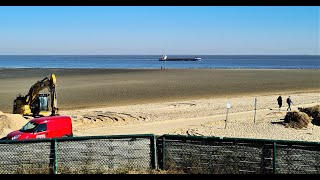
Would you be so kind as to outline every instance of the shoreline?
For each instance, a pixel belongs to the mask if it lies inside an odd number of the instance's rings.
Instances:
[[[91,67],[87,67],[83,68],[77,67],[72,68],[72,67],[63,68],[59,67],[60,68],[48,67],[40,67],[42,68],[34,67],[0,67],[0,70],[10,70],[29,69],[39,70],[42,69],[62,69],[64,70],[73,69],[77,70],[76,69],[80,70],[89,69],[96,70],[94,69],[100,70],[104,70],[102,69],[109,70],[157,70],[161,69],[161,67],[157,68],[140,68],[142,67],[136,68],[108,68],[104,67],[104,68]],[[194,69],[202,69],[221,70],[233,70],[231,69],[238,70],[320,70],[320,68],[212,68],[208,67],[204,68],[198,67],[196,68],[164,68],[167,69],[175,70]]]

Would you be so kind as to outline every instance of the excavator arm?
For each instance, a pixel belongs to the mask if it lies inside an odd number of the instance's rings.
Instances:
[[[42,91],[44,89],[49,88],[49,92],[50,90],[55,88],[55,75],[53,74],[52,73],[49,79],[49,77],[45,77],[43,80],[39,81],[38,81],[30,88],[28,94],[24,97],[26,97],[26,103],[29,104],[33,102],[36,98],[40,91]]]
[[[50,87],[51,103],[51,116],[58,115],[58,106],[57,99],[56,84],[56,78],[54,74],[51,74],[51,78],[50,80],[52,85],[50,86],[51,88]]]

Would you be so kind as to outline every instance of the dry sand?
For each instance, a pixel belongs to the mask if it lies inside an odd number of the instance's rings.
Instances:
[[[0,111],[0,138],[4,137],[5,136],[12,131],[15,130],[19,129],[29,121],[21,116],[22,115],[16,114],[10,114],[4,113]]]
[[[196,69],[168,69],[164,70],[150,69],[116,70],[100,69],[49,69],[45,70],[29,69],[12,70],[4,69],[0,72],[0,83],[2,87],[0,91],[0,110],[7,113],[12,111],[12,102],[18,92],[22,90],[22,94],[26,93],[34,82],[43,78],[52,72],[56,74],[58,85],[58,97],[60,114],[72,116],[74,136],[83,136],[121,134],[183,134],[213,136],[295,140],[310,141],[320,141],[320,128],[316,125],[303,129],[298,129],[287,128],[281,124],[286,113],[286,102],[280,112],[277,107],[277,98],[280,93],[284,100],[290,94],[294,104],[292,109],[295,110],[299,107],[309,107],[320,103],[320,70],[276,70]],[[231,103],[232,107],[229,111],[227,125],[225,130],[226,108],[227,101]],[[256,118],[254,124],[254,101],[257,97],[257,105]],[[0,125],[0,133],[3,128]],[[21,122],[25,123],[24,118]]]
[[[312,124],[307,128],[301,129],[286,128],[282,123],[287,110],[287,106],[282,107],[280,111],[277,107],[277,103],[276,99],[278,94],[272,95],[244,96],[239,97],[221,98],[203,99],[162,103],[154,103],[103,108],[86,109],[74,111],[62,111],[63,114],[72,116],[74,121],[74,135],[79,136],[125,134],[147,134],[151,133],[159,135],[166,134],[199,135],[204,136],[236,137],[247,138],[274,139],[312,141],[320,141],[320,127]],[[306,93],[296,93],[290,94],[294,102],[293,110],[297,110],[298,107],[309,107],[320,104],[320,92]],[[230,102],[232,106],[229,111],[226,129],[225,130],[226,110],[226,102]],[[257,98],[257,104],[256,117],[254,121],[254,99]],[[289,94],[282,94],[284,98]]]

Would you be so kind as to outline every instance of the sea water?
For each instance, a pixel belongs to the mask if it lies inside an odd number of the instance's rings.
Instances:
[[[119,68],[123,69],[140,68],[146,69],[161,68],[201,68],[246,69],[320,69],[320,56],[316,55],[196,55],[202,58],[200,61],[159,61],[160,55],[0,55],[0,68],[112,68],[116,69]],[[168,57],[183,57],[192,58],[196,56],[188,55],[168,55]]]

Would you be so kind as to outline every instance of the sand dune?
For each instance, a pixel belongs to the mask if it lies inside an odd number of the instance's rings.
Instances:
[[[16,114],[10,114],[4,113],[0,111],[0,138],[4,137],[5,136],[12,131],[20,129],[20,128],[28,122],[29,121],[21,116],[22,115]]]

